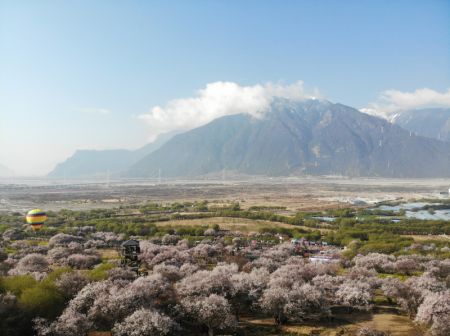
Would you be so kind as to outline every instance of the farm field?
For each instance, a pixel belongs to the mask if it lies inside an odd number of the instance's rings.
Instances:
[[[1,330],[6,330],[8,335],[69,335],[76,329],[79,335],[127,335],[136,328],[151,335],[388,335],[446,335],[447,331],[450,276],[450,222],[443,220],[422,220],[407,217],[397,204],[418,204],[414,211],[431,211],[447,208],[449,201],[427,189],[419,199],[411,198],[403,191],[392,199],[373,198],[371,202],[323,201],[323,190],[317,190],[315,196],[298,192],[276,204],[276,197],[295,188],[289,185],[250,186],[249,198],[233,197],[236,186],[205,185],[205,191],[198,184],[180,186],[181,194],[194,190],[199,195],[215,193],[212,199],[160,196],[154,196],[161,186],[150,186],[148,190],[120,196],[121,202],[104,202],[103,190],[81,203],[73,189],[67,188],[65,204],[73,208],[52,207],[54,187],[28,190],[30,206],[42,202],[48,218],[42,230],[34,231],[24,221],[25,213],[16,207],[0,212],[1,253],[0,266],[0,309]],[[24,191],[19,188],[3,205],[9,204]],[[138,246],[137,253],[126,250],[124,242]],[[351,199],[361,201],[359,186]],[[435,308],[444,313],[431,318]],[[398,211],[383,210],[386,205]]]
[[[307,177],[303,178],[269,178],[224,180],[196,180],[192,181],[174,180],[155,181],[123,180],[112,181],[107,183],[97,180],[88,181],[76,180],[63,183],[59,180],[28,180],[0,179],[0,211],[26,210],[38,205],[49,210],[69,209],[76,210],[87,210],[95,208],[112,208],[122,205],[153,201],[158,202],[176,202],[210,200],[222,200],[239,201],[243,208],[254,206],[283,206],[290,210],[301,210],[310,211],[337,208],[360,201],[371,203],[389,200],[403,200],[439,197],[440,192],[448,190],[450,179],[393,179],[371,178]]]
[[[356,314],[354,313],[350,315],[341,315],[337,317],[338,321],[333,323],[325,323],[321,325],[314,324],[310,325],[290,325],[282,328],[282,332],[286,334],[297,335],[312,335],[335,336],[355,333],[363,327],[365,327],[387,333],[394,336],[420,336],[424,334],[424,330],[422,330],[418,327],[407,317],[393,313]],[[273,322],[269,319],[249,319],[244,322],[254,326],[269,335],[277,335],[279,331],[275,331],[271,334],[269,330],[274,327]]]
[[[234,231],[239,231],[245,233],[254,232],[258,232],[262,229],[268,229],[274,227],[274,222],[262,220],[255,220],[243,218],[212,217],[214,218],[185,220],[174,220],[158,222],[155,223],[156,226],[167,227],[167,226],[177,228],[175,227],[190,226],[203,226],[218,225],[225,230]],[[275,227],[290,229],[300,228],[306,230],[310,230],[312,229],[305,226],[282,223],[277,223]],[[330,231],[330,229],[320,228],[319,231],[324,232]]]

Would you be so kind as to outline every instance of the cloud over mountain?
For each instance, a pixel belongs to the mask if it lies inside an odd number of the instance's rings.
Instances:
[[[207,84],[205,88],[198,90],[195,97],[181,99],[177,99],[170,101],[164,106],[155,106],[149,112],[138,117],[149,125],[152,139],[158,135],[175,130],[188,130],[205,124],[219,117],[230,115],[245,113],[257,118],[263,116],[269,109],[274,98],[285,98],[294,101],[299,101],[319,97],[319,93],[315,90],[312,92],[307,92],[302,81],[287,85],[269,83],[250,86],[242,86],[233,82],[226,82],[220,81]]]
[[[124,175],[131,177],[181,177],[214,176],[226,171],[235,174],[277,176],[327,175],[389,177],[450,177],[450,144],[433,139],[421,137],[383,119],[370,116],[348,106],[337,104],[324,100],[305,100],[300,102],[279,98],[273,101],[263,118],[255,119],[248,114],[226,115],[205,125],[177,135],[157,150],[144,157],[130,168]]]
[[[422,108],[450,107],[450,89],[444,92],[440,92],[426,88],[418,89],[412,92],[404,92],[397,90],[389,90],[382,92],[376,101],[368,104],[367,107],[360,109],[362,112],[382,117],[391,120],[400,112],[403,111]]]

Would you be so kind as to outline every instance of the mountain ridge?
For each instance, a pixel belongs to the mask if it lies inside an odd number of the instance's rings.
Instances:
[[[399,112],[392,120],[393,123],[398,125],[421,136],[432,138],[448,142],[450,142],[450,108],[429,108],[425,109],[419,109],[403,111]]]
[[[193,177],[228,170],[247,174],[277,176],[302,175],[328,175],[403,177],[421,177],[450,176],[450,145],[438,141],[417,136],[383,119],[367,115],[351,107],[322,100],[308,100],[301,103],[278,99],[272,105],[271,111],[259,120],[243,114],[221,117],[208,124],[176,136],[157,150],[146,156],[130,167],[123,176],[132,177],[157,177],[160,171],[163,177]]]
[[[52,178],[84,178],[88,177],[92,178],[105,177],[110,174],[114,176],[125,170],[140,159],[144,157],[160,147],[174,135],[174,132],[160,135],[155,141],[135,150],[118,149],[102,150],[78,150],[70,157],[63,162],[59,164],[46,176]]]

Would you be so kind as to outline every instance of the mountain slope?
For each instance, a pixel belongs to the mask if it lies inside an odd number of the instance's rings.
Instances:
[[[405,111],[397,115],[393,120],[394,123],[421,136],[438,139],[445,141],[450,142],[450,108],[431,108],[429,109],[422,109]]]
[[[128,170],[127,176],[140,177],[157,177],[160,170],[163,177],[190,177],[208,174],[225,170],[248,174],[259,174],[272,176],[314,174],[330,174],[354,176],[429,177],[436,176],[450,176],[450,145],[434,140],[416,136],[405,130],[382,119],[364,114],[350,107],[325,101],[311,100],[299,103],[278,99],[272,105],[271,111],[261,119],[255,119],[247,115],[235,115],[219,118],[206,125],[174,137],[159,149],[143,158]]]
[[[142,158],[151,153],[159,148],[173,136],[173,134],[164,134],[157,138],[154,142],[150,143],[139,149],[135,150],[125,150],[121,149],[113,150],[78,150],[70,157],[65,161],[57,165],[54,170],[49,173],[47,177],[56,178],[70,178],[93,177],[104,177],[108,174],[117,174],[122,171],[127,169],[133,164]]]

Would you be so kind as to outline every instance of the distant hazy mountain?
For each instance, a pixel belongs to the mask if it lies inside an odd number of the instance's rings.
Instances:
[[[49,173],[47,177],[56,178],[70,178],[93,177],[105,177],[109,174],[113,175],[127,169],[132,165],[161,146],[173,136],[173,134],[165,134],[160,136],[157,140],[137,150],[125,150],[121,149],[113,150],[77,150],[74,155],[70,157],[64,162],[57,165],[54,170]]]
[[[5,166],[0,164],[0,177],[9,177],[14,175],[14,174],[10,169]]]
[[[215,173],[224,170],[247,174],[260,174],[274,176],[288,175],[321,174],[356,176],[419,177],[450,176],[450,144],[414,135],[398,126],[381,119],[360,112],[350,107],[325,101],[311,100],[300,103],[278,99],[274,102],[270,111],[261,119],[256,119],[244,114],[228,116],[217,119],[206,125],[176,136],[158,149],[140,160],[128,170],[127,176],[138,177],[157,177],[159,170],[164,177],[189,177]]]
[[[450,142],[450,108],[431,108],[429,109],[422,109],[406,111],[399,113],[392,121],[406,129],[416,133],[416,134],[445,141]]]

